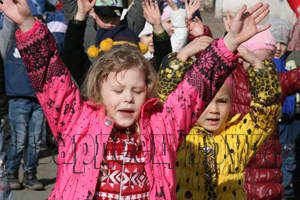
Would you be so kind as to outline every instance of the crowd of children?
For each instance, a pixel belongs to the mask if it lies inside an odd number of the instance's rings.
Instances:
[[[164,199],[169,200],[180,199],[290,199],[295,196],[294,181],[297,157],[297,143],[299,132],[299,123],[300,61],[298,51],[287,48],[298,42],[287,23],[283,19],[271,18],[263,25],[259,25],[269,13],[269,4],[258,3],[248,8],[244,5],[233,18],[228,11],[224,23],[226,31],[223,38],[214,39],[209,27],[203,24],[199,10],[200,2],[196,0],[166,1],[135,0],[130,2],[119,0],[60,0],[56,1],[36,0],[1,0],[0,5],[2,16],[0,35],[0,199],[13,199],[11,191],[24,187],[34,190],[40,190],[44,188],[37,178],[38,156],[48,125],[58,144],[57,173],[56,182],[49,199]],[[23,181],[19,181],[19,168],[24,150]],[[4,145],[8,140],[6,156]]]

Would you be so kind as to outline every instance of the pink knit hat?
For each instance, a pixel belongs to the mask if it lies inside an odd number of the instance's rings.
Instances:
[[[163,5],[163,10],[161,16],[161,21],[163,21],[168,18],[170,17],[170,12],[171,14],[172,8],[171,7],[167,5]]]
[[[245,47],[252,52],[253,52],[256,50],[263,49],[267,49],[272,50],[275,54],[277,49],[276,42],[275,38],[269,29],[266,30],[255,35],[251,38],[245,42],[241,44],[241,45]]]

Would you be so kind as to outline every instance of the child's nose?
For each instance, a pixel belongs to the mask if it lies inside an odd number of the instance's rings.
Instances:
[[[134,99],[132,93],[129,92],[125,94],[125,102],[129,103],[133,103],[134,101]]]
[[[210,113],[219,113],[219,110],[217,105],[215,104],[211,104],[210,109]]]

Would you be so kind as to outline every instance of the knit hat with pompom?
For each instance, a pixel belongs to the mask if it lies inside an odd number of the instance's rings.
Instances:
[[[144,54],[147,53],[148,49],[148,45],[139,43],[141,42],[137,34],[131,29],[126,25],[121,25],[111,29],[105,29],[101,28],[97,33],[96,39],[96,43],[90,47],[89,48],[87,52],[90,57],[96,58],[99,54],[99,53],[103,51],[103,52],[108,51],[114,47],[119,45],[128,44],[137,48]]]

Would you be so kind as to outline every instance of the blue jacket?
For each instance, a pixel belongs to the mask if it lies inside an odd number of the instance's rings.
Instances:
[[[21,96],[32,97],[36,97],[34,90],[29,80],[25,66],[22,59],[16,46],[16,41],[15,41],[6,58],[4,62],[5,82],[5,88],[7,96]]]

